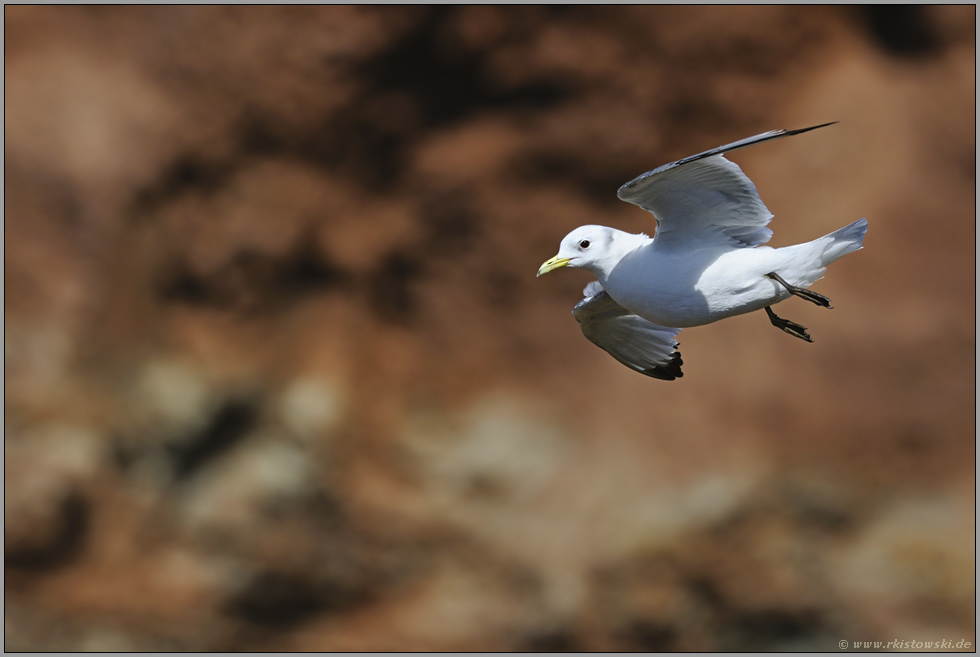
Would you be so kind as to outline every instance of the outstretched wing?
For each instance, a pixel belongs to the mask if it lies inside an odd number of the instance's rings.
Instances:
[[[750,247],[765,243],[771,238],[772,231],[766,227],[772,216],[760,198],[755,186],[736,164],[724,158],[724,153],[774,139],[803,133],[833,124],[829,123],[797,130],[774,130],[694,155],[649,171],[622,186],[618,191],[618,197],[653,213],[658,222],[655,239],[662,247],[677,243],[685,245],[692,241],[732,240],[738,246]]]
[[[573,314],[580,324],[583,334],[591,341],[606,351],[614,358],[628,367],[641,373],[661,380],[672,380],[683,376],[681,369],[682,362],[675,338],[680,329],[663,327],[652,323],[628,311],[613,300],[597,281],[593,281],[584,290],[585,298],[574,307]]]

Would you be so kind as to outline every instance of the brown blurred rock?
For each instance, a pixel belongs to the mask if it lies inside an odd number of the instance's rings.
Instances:
[[[83,492],[101,468],[103,444],[99,437],[85,428],[70,426],[48,426],[25,433],[6,431],[4,458],[5,567],[18,570],[41,571],[65,565],[77,556],[84,547],[89,529],[90,504]]]
[[[16,650],[830,650],[840,638],[973,637],[975,527],[975,7],[13,7],[5,7],[5,648]],[[670,384],[638,377],[586,342],[569,313],[588,277],[574,271],[535,280],[534,271],[572,227],[593,222],[651,233],[652,217],[615,199],[615,188],[641,172],[700,150],[769,129],[830,121],[834,128],[734,154],[774,214],[775,246],[811,239],[865,215],[871,225],[864,250],[838,263],[817,286],[835,301],[835,311],[792,305],[818,342],[797,345],[752,314],[682,333],[686,377]]]

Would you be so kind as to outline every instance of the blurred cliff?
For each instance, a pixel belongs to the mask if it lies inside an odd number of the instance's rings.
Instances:
[[[975,7],[898,8],[389,8],[5,7],[5,438],[5,647],[9,650],[834,650],[839,640],[975,639]],[[811,239],[865,216],[871,224],[864,250],[837,262],[815,289],[834,300],[833,312],[790,299],[783,314],[811,328],[812,346],[777,331],[758,312],[681,334],[686,377],[670,384],[631,373],[588,342],[569,313],[590,276],[568,270],[536,280],[533,274],[571,228],[591,222],[652,233],[653,218],[615,198],[618,185],[659,164],[765,130],[833,121],[839,125],[733,154],[773,213],[776,247]]]

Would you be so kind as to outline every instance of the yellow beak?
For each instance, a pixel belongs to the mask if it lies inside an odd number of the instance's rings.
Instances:
[[[537,273],[537,277],[538,277],[555,269],[565,267],[572,258],[560,258],[557,255],[542,264]]]

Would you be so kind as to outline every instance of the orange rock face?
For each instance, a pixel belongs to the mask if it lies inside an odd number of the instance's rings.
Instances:
[[[975,8],[679,7],[246,8],[5,7],[5,648],[9,650],[836,650],[840,641],[975,641]],[[871,224],[864,249],[834,264],[814,289],[834,300],[833,312],[790,299],[779,313],[809,327],[814,344],[793,340],[757,313],[682,332],[685,378],[670,383],[646,378],[621,366],[583,338],[570,312],[590,276],[579,270],[533,275],[570,229],[590,222],[652,233],[653,217],[616,199],[616,187],[654,166],[769,129],[835,121],[836,126],[732,154],[774,214],[775,247],[812,239],[866,216]]]

